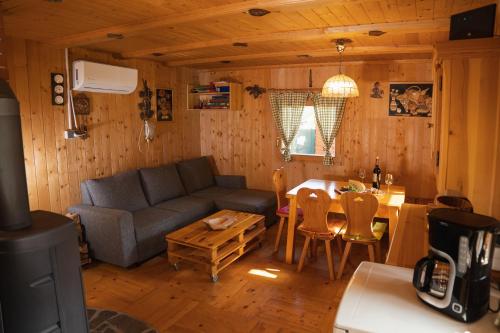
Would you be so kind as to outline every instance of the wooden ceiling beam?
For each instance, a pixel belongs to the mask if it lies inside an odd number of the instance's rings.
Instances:
[[[352,37],[362,34],[366,34],[370,31],[375,30],[379,30],[388,33],[418,33],[429,32],[448,31],[450,22],[449,18],[437,19],[413,21],[390,23],[383,23],[360,25],[333,27],[291,31],[287,31],[267,33],[263,34],[261,33],[229,38],[218,39],[154,48],[121,53],[124,58],[135,58],[147,56],[157,53],[166,54],[200,49],[214,47],[229,46],[236,42],[254,43],[284,40],[312,40],[326,38]]]
[[[69,35],[65,37],[45,41],[55,46],[62,47],[72,47],[93,44],[111,40],[107,37],[108,33],[117,34],[122,34],[125,38],[127,37],[140,35],[149,30],[193,22],[202,20],[213,19],[221,17],[245,12],[252,8],[259,8],[272,9],[295,5],[309,5],[327,3],[330,5],[346,3],[346,0],[248,0],[234,3],[195,10],[188,13],[182,13],[171,15],[155,17],[150,19],[111,26],[86,32]],[[355,2],[359,2],[362,0],[349,0],[349,3]]]
[[[230,56],[192,59],[173,61],[167,63],[168,66],[186,66],[203,64],[216,63],[224,61],[231,61],[229,62],[250,60],[285,57],[290,56],[306,55],[313,57],[330,57],[337,56],[336,50],[332,47],[327,49],[305,50],[300,50],[262,53],[256,54],[249,54]],[[431,54],[433,50],[433,45],[402,45],[400,46],[369,46],[347,47],[344,54],[345,56],[360,55],[398,54],[413,54],[418,53]]]
[[[442,18],[440,19],[431,19],[425,20],[405,21],[399,22],[381,23],[358,25],[331,27],[325,29],[325,33],[364,33],[370,31],[377,30],[385,32],[395,32],[408,33],[417,32],[449,31],[450,25],[450,18]]]

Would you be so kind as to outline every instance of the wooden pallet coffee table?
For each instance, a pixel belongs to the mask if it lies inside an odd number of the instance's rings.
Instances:
[[[168,244],[168,257],[169,261],[177,271],[179,261],[184,260],[205,265],[214,283],[218,280],[218,273],[228,266],[240,257],[260,245],[265,235],[264,216],[260,215],[228,210],[222,210],[206,218],[212,218],[226,216],[235,217],[236,221],[227,229],[218,231],[214,231],[204,222],[200,220],[169,234],[165,237]]]

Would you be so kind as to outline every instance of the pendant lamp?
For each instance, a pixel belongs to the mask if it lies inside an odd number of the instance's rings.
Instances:
[[[359,97],[359,91],[357,85],[353,79],[346,75],[342,74],[341,70],[342,60],[342,54],[345,49],[345,40],[340,39],[336,41],[336,48],[339,53],[340,57],[339,74],[336,75],[328,79],[324,84],[321,93],[322,97],[341,97],[345,98],[350,97]]]

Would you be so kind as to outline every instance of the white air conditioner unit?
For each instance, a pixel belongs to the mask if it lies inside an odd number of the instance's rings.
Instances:
[[[102,93],[127,94],[134,92],[137,86],[138,78],[138,73],[137,69],[134,69],[103,64],[80,60],[73,62],[73,90],[78,91],[98,92]]]

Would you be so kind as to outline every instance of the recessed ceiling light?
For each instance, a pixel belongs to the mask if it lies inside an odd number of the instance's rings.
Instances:
[[[379,30],[370,30],[368,33],[369,36],[375,36],[377,37],[382,35],[386,33],[386,32]]]
[[[119,60],[123,60],[124,58],[121,54],[121,53],[114,52],[111,54],[113,58]]]
[[[270,13],[271,12],[265,9],[257,8],[250,8],[247,13],[252,16],[259,17],[264,16]]]
[[[236,42],[232,44],[234,47],[248,47],[248,43],[242,42]]]
[[[164,54],[165,53],[155,52],[151,54],[156,57],[163,56]]]
[[[223,60],[221,61],[220,62],[220,63],[227,64],[231,63],[231,61],[227,60]]]
[[[352,40],[347,38],[338,38],[340,39],[335,39],[331,41],[332,43],[337,44],[348,44],[352,43]]]
[[[123,39],[124,37],[124,35],[123,34],[115,33],[108,33],[107,36],[107,38],[112,39]]]

